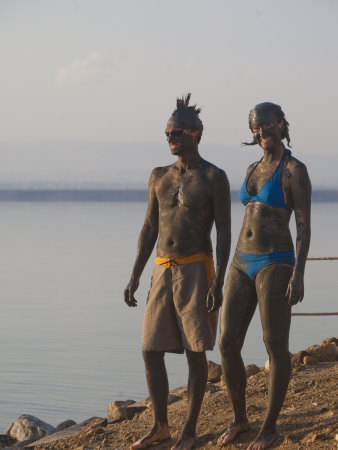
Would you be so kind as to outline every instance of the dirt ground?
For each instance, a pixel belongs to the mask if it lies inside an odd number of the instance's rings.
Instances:
[[[303,365],[293,368],[292,375],[287,396],[278,421],[278,430],[281,437],[269,448],[294,449],[338,449],[338,443],[336,437],[338,430],[338,362],[325,362],[314,365]],[[145,434],[152,427],[152,412],[149,407],[147,410],[137,415],[132,419],[95,427],[88,425],[87,429],[75,436],[42,446],[34,446],[35,450],[42,449],[51,450],[66,449],[89,450],[128,449],[130,444]],[[197,430],[199,437],[195,449],[207,449],[218,448],[217,439],[224,429],[232,421],[232,411],[225,387],[218,383],[208,383],[208,391],[205,396],[200,415]],[[257,433],[263,420],[267,401],[267,389],[268,375],[264,370],[248,378],[247,399],[247,407],[251,430],[240,435],[234,444],[228,445],[226,449],[246,449]],[[171,431],[172,439],[166,443],[150,446],[151,450],[160,449],[168,449],[173,445],[181,430],[184,422],[187,409],[187,400],[183,399],[168,406],[169,423]]]

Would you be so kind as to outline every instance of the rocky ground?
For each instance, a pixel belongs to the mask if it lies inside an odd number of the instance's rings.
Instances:
[[[271,448],[292,449],[338,449],[338,434],[338,361],[321,362],[308,352],[299,352],[293,359],[292,375],[287,396],[278,421],[278,430],[281,436]],[[28,448],[52,450],[65,449],[90,450],[128,449],[131,443],[145,434],[152,425],[152,412],[150,406],[130,419],[114,421],[105,419],[95,419],[75,434],[58,440],[50,436],[53,441],[48,443],[33,443]],[[198,423],[198,440],[195,449],[208,449],[217,448],[217,438],[232,420],[232,412],[226,389],[220,381],[213,383],[209,382]],[[260,428],[265,412],[267,400],[268,372],[263,369],[248,378],[247,397],[247,409],[251,430],[240,435],[235,444],[229,445],[227,449],[246,449]],[[168,406],[169,422],[172,436],[171,440],[163,444],[153,445],[151,449],[168,449],[173,445],[182,428],[187,409],[186,389],[182,388],[175,392],[178,400]]]

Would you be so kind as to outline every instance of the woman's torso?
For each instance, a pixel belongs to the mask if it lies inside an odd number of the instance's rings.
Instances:
[[[261,254],[282,251],[292,251],[294,248],[289,228],[289,224],[291,213],[291,207],[286,199],[289,197],[288,192],[285,169],[285,161],[291,154],[289,150],[285,150],[281,159],[272,164],[263,166],[260,162],[253,165],[250,169],[241,189],[240,194],[241,201],[245,204],[245,215],[237,246],[238,249],[244,252]]]

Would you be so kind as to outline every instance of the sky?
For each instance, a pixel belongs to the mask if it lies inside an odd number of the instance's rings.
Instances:
[[[181,0],[0,0],[1,99],[0,104],[0,186],[38,185],[45,184],[56,185],[146,187],[152,167],[170,164],[176,160],[170,154],[164,133],[166,122],[174,109],[177,97],[191,91],[192,101],[202,107],[201,118],[205,127],[199,150],[202,156],[225,170],[234,189],[242,183],[247,166],[261,157],[261,148],[243,148],[240,143],[251,138],[247,117],[250,109],[257,103],[271,101],[281,105],[290,124],[290,134],[293,154],[307,165],[314,187],[338,187],[338,153],[334,144],[337,140],[338,70],[338,1],[331,0]]]

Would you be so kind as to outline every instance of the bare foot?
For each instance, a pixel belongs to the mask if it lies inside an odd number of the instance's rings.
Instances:
[[[184,437],[183,435],[182,437],[178,439],[178,440],[175,444],[171,449],[172,450],[191,450],[193,447],[197,439],[196,440],[196,436]]]
[[[273,432],[263,432],[258,434],[258,435],[255,439],[249,446],[247,450],[261,450],[265,449],[269,447],[276,441],[279,436],[276,432],[272,433]]]
[[[228,443],[233,441],[236,437],[239,434],[250,429],[249,425],[246,421],[245,423],[241,423],[235,424],[236,423],[231,424],[229,428],[225,430],[225,431],[218,439],[217,444],[220,446],[226,446]]]
[[[144,449],[151,445],[151,444],[156,443],[167,441],[171,438],[168,426],[167,424],[157,424],[149,433],[131,445],[130,448],[132,450]]]

